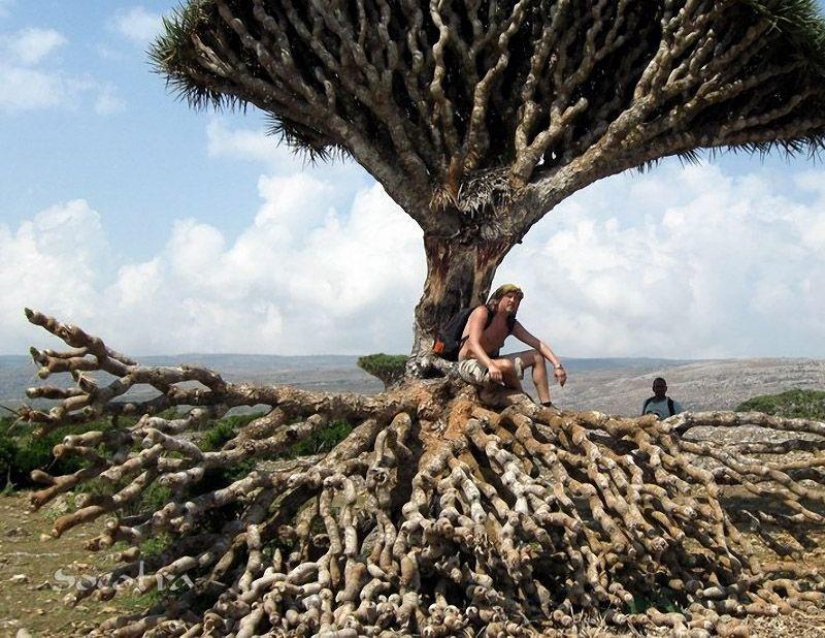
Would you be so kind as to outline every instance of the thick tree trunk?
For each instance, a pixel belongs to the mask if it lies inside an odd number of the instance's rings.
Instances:
[[[485,302],[497,268],[517,240],[507,237],[484,241],[474,236],[470,242],[461,237],[444,237],[425,234],[424,241],[428,272],[422,296],[415,310],[414,341],[410,361],[420,363],[430,353],[436,330],[461,308],[471,307]],[[420,365],[411,365],[410,373],[426,372]]]

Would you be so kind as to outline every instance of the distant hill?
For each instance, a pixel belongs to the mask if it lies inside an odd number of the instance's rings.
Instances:
[[[754,396],[779,393],[792,389],[825,389],[825,360],[773,358],[694,361],[626,360],[624,366],[592,368],[577,374],[572,362],[568,365],[570,380],[564,390],[554,390],[554,399],[562,409],[586,410],[593,409],[608,413],[632,416],[638,414],[644,399],[652,395],[651,387],[654,377],[661,376],[667,380],[669,396],[678,400],[690,411],[733,410],[742,402]]]
[[[276,385],[290,385],[308,390],[324,392],[341,391],[375,394],[383,389],[383,384],[356,366],[357,357],[340,355],[301,356],[240,355],[224,354],[213,355],[192,354],[166,356],[151,356],[135,358],[143,366],[178,366],[186,364],[204,366],[219,373],[224,379],[234,382],[251,382]],[[0,355],[0,404],[14,409],[26,401],[25,388],[47,384],[62,387],[72,386],[72,379],[66,374],[54,375],[44,382],[37,377],[37,367],[29,357]]]
[[[652,381],[657,376],[666,377],[670,395],[692,411],[731,410],[743,401],[760,394],[775,394],[795,388],[825,390],[825,361],[808,359],[733,359],[700,361],[639,358],[577,359],[564,358],[570,379],[563,390],[556,386],[552,389],[554,403],[567,410],[596,410],[607,413],[632,416],[637,414],[644,399],[650,396]],[[185,354],[170,356],[138,358],[141,364],[155,366],[202,365],[218,372],[227,380],[237,382],[244,381],[277,385],[289,385],[313,391],[334,392],[344,391],[374,394],[382,390],[383,384],[358,368],[356,356],[332,355],[316,356],[226,355]],[[14,408],[25,402],[25,388],[44,383],[38,379],[36,366],[25,356],[0,356],[0,404]],[[66,374],[48,379],[52,385],[71,386],[71,380]],[[532,384],[527,380],[524,387],[532,392]]]

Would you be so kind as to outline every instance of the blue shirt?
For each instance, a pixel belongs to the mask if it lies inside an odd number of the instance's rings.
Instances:
[[[654,398],[646,402],[646,405],[643,405],[643,414],[656,414],[660,420],[671,416],[668,404],[668,397],[664,397],[661,401]],[[684,410],[681,404],[677,401],[673,400],[673,413],[676,414],[683,412]]]

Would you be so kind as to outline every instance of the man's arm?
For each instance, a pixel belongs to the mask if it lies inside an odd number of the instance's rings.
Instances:
[[[536,350],[547,360],[553,365],[555,377],[561,386],[565,384],[567,377],[566,372],[560,360],[548,344],[539,339],[526,330],[520,322],[516,320],[513,330],[511,334],[518,339],[527,345]]]

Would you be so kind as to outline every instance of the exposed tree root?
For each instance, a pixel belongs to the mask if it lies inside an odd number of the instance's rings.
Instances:
[[[600,612],[606,622],[621,627],[670,627],[675,634],[698,636],[735,631],[732,619],[823,605],[825,579],[798,559],[821,539],[825,493],[825,424],[753,414],[711,413],[683,414],[659,423],[653,417],[617,418],[596,412],[564,413],[537,407],[528,397],[475,391],[450,379],[413,382],[375,397],[317,394],[286,387],[263,387],[225,382],[217,373],[195,367],[147,368],[107,348],[100,339],[30,310],[29,320],[62,338],[72,351],[31,351],[44,377],[67,371],[77,380],[73,389],[33,388],[28,396],[60,399],[51,411],[27,410],[27,419],[45,429],[113,414],[114,428],[68,436],[56,453],[81,455],[89,465],[71,476],[39,476],[47,485],[31,497],[35,507],[90,482],[113,486],[104,496],[91,497],[54,523],[54,535],[99,519],[103,530],[88,546],[96,551],[124,542],[123,567],[112,574],[112,583],[128,575],[141,590],[162,589],[172,597],[144,614],[107,620],[98,629],[99,635],[280,636],[346,637],[415,634],[427,636],[533,636],[549,626],[570,627],[582,613]],[[337,418],[356,425],[347,438],[321,460],[271,472],[262,463]],[[219,451],[204,452],[187,433],[236,406],[269,405],[269,412],[244,428]],[[785,439],[740,445],[696,439],[689,430],[703,426],[729,427],[756,425]],[[252,460],[255,468],[228,485],[212,489],[204,485],[211,471],[235,467]],[[140,498],[158,484],[172,490],[164,506],[147,509]],[[169,539],[162,552],[144,556],[138,548],[151,537]],[[155,388],[157,397],[130,401],[123,394],[137,385]],[[117,594],[115,586],[76,593],[71,603],[92,592],[103,599]],[[140,416],[134,425],[122,425],[121,415]],[[173,418],[160,414],[169,408],[181,409]],[[100,370],[114,376],[104,383]]]

